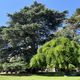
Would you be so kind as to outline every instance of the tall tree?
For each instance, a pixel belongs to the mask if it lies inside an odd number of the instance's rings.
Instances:
[[[23,54],[25,58],[25,61],[29,61],[30,59],[33,55],[34,54],[35,54],[38,47],[40,45],[44,43],[45,43],[45,42],[47,38],[51,33],[52,32],[58,28],[61,23],[62,25],[62,23],[65,18],[66,12],[64,11],[65,12],[60,12],[52,10],[51,10],[47,8],[43,5],[40,3],[34,2],[34,4],[33,4],[29,7],[25,7],[18,12],[16,12],[13,14],[8,14],[9,18],[10,18],[9,25],[8,27],[4,28],[2,32],[3,36],[2,35],[4,41],[5,40],[7,42],[7,46],[12,49],[11,50],[9,57],[12,53],[12,55],[21,54]]]

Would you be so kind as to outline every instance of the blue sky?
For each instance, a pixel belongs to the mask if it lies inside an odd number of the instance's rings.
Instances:
[[[13,12],[18,11],[25,6],[28,6],[32,4],[34,0],[0,0],[0,26],[5,25],[6,25],[6,22],[10,19],[7,17],[7,13],[15,13]],[[72,13],[76,10],[75,9],[80,7],[80,0],[36,0],[41,3],[42,3],[47,7],[51,9],[62,11],[67,10],[69,11],[69,15],[74,14]]]

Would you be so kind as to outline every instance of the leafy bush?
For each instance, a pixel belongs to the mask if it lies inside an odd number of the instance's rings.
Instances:
[[[71,68],[75,69],[74,68],[79,66],[80,60],[79,61],[80,55],[80,51],[79,53],[80,46],[76,42],[71,40],[67,38],[62,37],[58,37],[60,38],[53,39],[50,41],[46,43],[37,50],[37,54],[33,56],[33,57],[30,62],[30,66],[33,67],[44,67],[45,65],[46,69],[48,66],[48,68],[52,67],[60,69],[60,68],[69,69],[73,69]]]

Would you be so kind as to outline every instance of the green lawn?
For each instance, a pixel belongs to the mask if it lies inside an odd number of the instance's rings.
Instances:
[[[44,76],[38,76],[34,75],[32,76],[0,76],[0,80],[80,80],[80,77],[69,77],[65,76],[61,77],[54,77],[50,76],[52,77]]]

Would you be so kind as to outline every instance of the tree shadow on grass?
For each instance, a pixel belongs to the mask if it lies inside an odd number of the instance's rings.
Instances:
[[[64,72],[39,72],[37,73],[29,73],[17,74],[0,74],[2,76],[33,76],[31,75],[42,76],[52,77],[55,76],[53,77],[57,76],[59,77],[66,76],[80,76],[80,72],[70,73],[65,74]]]
[[[39,76],[49,76],[47,77],[56,76],[64,76],[64,73],[54,72],[39,72],[37,73],[29,73],[17,74],[0,74],[0,75],[5,76],[30,76],[34,75]]]
[[[47,77],[56,76],[64,76],[64,73],[60,72],[40,72],[35,75],[42,76],[49,76]]]
[[[26,74],[28,73],[24,74],[0,74],[0,76],[32,76],[32,74]]]
[[[41,76],[49,76],[47,77],[56,76],[61,76],[59,77],[66,76],[70,76],[68,77],[73,76],[80,76],[80,72],[72,72],[68,73],[60,72],[39,72],[41,73],[37,73],[36,75]]]

